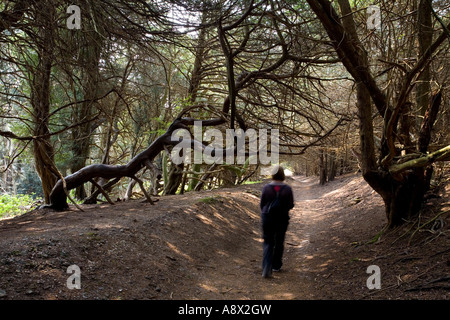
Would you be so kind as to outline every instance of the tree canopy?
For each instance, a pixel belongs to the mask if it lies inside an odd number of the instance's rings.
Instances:
[[[417,214],[439,163],[449,160],[449,52],[450,37],[449,4],[444,1],[418,0],[385,1],[311,0],[300,1],[256,0],[172,0],[168,1],[94,0],[73,1],[80,11],[69,11],[67,2],[59,0],[38,1],[11,0],[0,3],[0,151],[3,192],[41,193],[48,205],[58,209],[67,208],[67,198],[91,201],[102,195],[113,204],[109,194],[126,199],[132,196],[134,183],[139,183],[142,194],[152,203],[151,195],[181,193],[257,179],[259,164],[239,164],[174,164],[169,155],[175,143],[170,138],[174,130],[182,128],[191,131],[196,119],[225,133],[227,129],[258,129],[279,130],[279,158],[299,174],[320,174],[322,183],[336,174],[359,168],[366,180],[385,202],[388,226],[394,226]],[[227,148],[212,141],[210,145],[217,150]],[[68,25],[79,17],[79,28]]]

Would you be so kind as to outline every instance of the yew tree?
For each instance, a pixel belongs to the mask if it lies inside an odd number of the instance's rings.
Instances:
[[[29,123],[27,133],[0,131],[0,136],[33,144],[34,160],[43,185],[46,204],[59,210],[68,208],[67,197],[71,189],[77,189],[76,197],[84,197],[84,183],[92,183],[91,199],[102,193],[109,202],[108,190],[124,177],[139,184],[148,201],[153,202],[144,187],[140,171],[145,168],[153,171],[155,159],[175,145],[170,136],[178,128],[189,129],[197,117],[206,126],[216,126],[221,129],[280,129],[280,152],[288,156],[301,155],[310,147],[333,148],[337,138],[332,136],[344,124],[358,123],[360,167],[365,180],[384,200],[389,228],[398,225],[418,213],[429,188],[435,162],[450,159],[448,132],[438,133],[440,127],[446,130],[445,113],[448,71],[450,26],[444,17],[448,9],[443,3],[426,0],[376,1],[382,15],[380,30],[366,27],[368,1],[328,0],[211,0],[136,1],[126,0],[76,1],[93,20],[83,22],[83,30],[67,30],[63,26],[65,2],[57,0],[43,2],[15,0],[2,7],[0,25],[1,51],[15,53],[1,56],[0,60],[6,67],[2,79],[24,78],[25,94],[20,97],[13,87],[0,93],[5,105],[21,106],[30,116],[18,115],[3,107],[1,117]],[[179,172],[174,172],[165,186],[168,194],[183,190],[186,180],[220,170],[199,171],[201,166],[186,166]],[[55,148],[56,141],[72,139],[70,175],[54,163],[63,148]],[[101,157],[94,156],[95,134],[102,135]],[[61,123],[68,110],[72,110],[72,120]],[[121,152],[114,155],[116,145]],[[200,148],[206,147],[193,141]]]
[[[397,60],[385,61],[388,70],[396,69],[402,73],[397,79],[398,83],[392,82],[383,88],[377,80],[377,75],[371,68],[368,55],[369,45],[361,40],[359,29],[367,30],[365,25],[357,24],[356,11],[351,6],[348,0],[338,0],[336,6],[328,0],[306,0],[327,34],[338,57],[355,81],[357,97],[356,106],[358,111],[362,173],[365,180],[383,198],[389,227],[394,227],[417,215],[421,208],[425,194],[429,188],[434,162],[450,159],[450,146],[446,140],[433,151],[430,144],[437,115],[442,105],[442,80],[437,77],[433,80],[438,83],[437,90],[433,93],[425,91],[427,98],[423,99],[423,84],[419,89],[421,93],[420,99],[413,100],[419,77],[423,77],[432,62],[438,59],[438,53],[448,51],[448,44],[450,24],[443,24],[441,18],[435,32],[430,24],[433,8],[430,0],[420,0],[419,7],[428,9],[420,12],[413,31],[421,45],[415,57],[405,65]],[[382,119],[382,131],[381,142],[376,146],[374,128],[377,119]],[[413,124],[406,123],[412,118],[418,122],[417,130],[413,131]],[[415,106],[416,101],[425,101],[423,106]],[[423,40],[424,31],[427,35],[428,43]],[[431,80],[428,76],[427,83],[429,89]],[[388,95],[389,89],[395,93]],[[420,110],[425,110],[421,118]]]

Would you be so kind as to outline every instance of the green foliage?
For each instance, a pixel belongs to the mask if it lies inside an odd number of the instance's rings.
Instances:
[[[194,178],[198,178],[201,176],[198,174],[192,174],[192,177],[189,183],[188,188],[186,191],[190,191],[193,190],[198,182],[198,180]],[[192,169],[195,172],[200,172],[201,168],[201,164],[193,164]]]
[[[245,167],[243,168],[237,165],[233,165],[225,164],[220,167],[222,167],[232,172],[233,172],[240,178],[245,171]]]
[[[250,181],[246,180],[248,181],[244,181],[243,184],[244,185],[249,185],[261,183],[263,182],[262,180]]]
[[[218,202],[220,197],[214,196],[209,196],[211,197],[206,197],[199,200],[199,202],[207,204],[211,204],[210,205],[215,203]]]
[[[29,165],[23,167],[23,175],[18,179],[17,190],[17,194],[23,194],[30,195],[34,199],[43,197],[42,187],[40,179],[33,166]]]
[[[0,219],[6,218],[25,213],[25,212],[29,211],[35,202],[35,201],[31,195],[19,195],[13,196],[6,194],[0,195]]]
[[[162,161],[163,177],[164,189],[167,186],[168,182],[168,156],[165,152],[163,155]]]

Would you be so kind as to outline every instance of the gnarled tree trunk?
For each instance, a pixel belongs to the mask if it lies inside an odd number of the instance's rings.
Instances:
[[[419,212],[425,193],[428,189],[432,170],[430,166],[434,161],[449,157],[450,153],[450,146],[443,148],[435,156],[423,155],[428,149],[431,132],[440,103],[440,93],[434,96],[425,115],[417,143],[417,149],[420,153],[416,155],[406,155],[416,157],[409,161],[405,158],[400,157],[395,146],[396,133],[400,118],[408,109],[404,107],[408,103],[408,98],[414,79],[429,62],[433,52],[441,45],[446,38],[444,31],[421,55],[415,66],[407,72],[398,97],[395,106],[389,106],[386,98],[378,86],[370,70],[366,51],[358,38],[351,8],[348,0],[337,0],[343,17],[338,15],[329,0],[307,0],[311,7],[323,25],[333,44],[336,52],[349,73],[353,76],[356,82],[360,140],[361,162],[361,168],[364,178],[374,190],[378,192],[384,200],[388,222],[386,227],[394,227],[413,217]],[[374,145],[374,137],[372,110],[372,101],[384,121],[384,129],[381,148],[378,162],[376,158],[376,151]]]
[[[50,140],[49,120],[50,112],[50,79],[53,60],[53,53],[54,34],[56,26],[54,23],[55,15],[55,9],[50,2],[35,3],[36,22],[40,29],[38,33],[39,37],[36,41],[38,54],[38,63],[34,70],[32,81],[30,84],[31,90],[31,102],[33,110],[33,120],[34,124],[33,135],[41,138],[33,139],[33,152],[36,169],[41,181],[45,202],[49,204],[50,198],[50,193],[57,179],[55,172],[58,171],[54,167],[54,150]]]
[[[171,136],[174,130],[181,128],[187,128],[188,125],[193,125],[196,119],[184,118],[179,117],[173,122],[165,133],[159,137],[146,149],[130,160],[127,164],[122,165],[95,164],[87,166],[72,174],[64,178],[64,181],[60,179],[55,185],[50,195],[50,205],[48,207],[58,210],[64,210],[68,208],[66,192],[79,186],[92,181],[96,178],[102,178],[107,180],[114,179],[115,183],[119,178],[127,177],[135,179],[141,186],[142,190],[149,200],[149,198],[142,186],[142,181],[136,178],[136,174],[157,156],[167,146],[179,143],[176,141],[172,141]],[[226,121],[221,118],[215,119],[203,120],[201,125],[208,126],[219,125]],[[66,186],[64,189],[64,182]]]

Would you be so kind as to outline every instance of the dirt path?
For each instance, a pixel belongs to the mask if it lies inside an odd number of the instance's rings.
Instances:
[[[282,271],[274,274],[273,279],[261,279],[262,244],[258,206],[261,184],[176,196],[164,197],[154,206],[133,201],[125,203],[85,206],[83,213],[73,209],[67,212],[39,211],[1,222],[0,227],[0,290],[7,292],[7,298],[44,299],[263,299],[312,299],[317,297],[310,257],[314,257],[316,237],[321,235],[320,217],[323,211],[321,196],[331,188],[316,188],[316,180],[296,178],[289,181],[294,190],[296,203],[291,213],[291,220],[286,239],[284,265]],[[65,283],[68,276],[64,269],[73,264],[79,265],[82,271],[83,290],[66,290]]]
[[[448,277],[450,267],[448,214],[443,220],[441,229],[433,229],[433,240],[429,240],[429,233],[418,234],[416,244],[409,244],[407,236],[397,241],[404,230],[385,236],[374,245],[362,245],[372,239],[382,228],[385,221],[382,201],[358,175],[346,175],[324,186],[319,186],[314,178],[297,177],[287,181],[294,189],[295,202],[286,238],[283,269],[269,280],[261,277],[262,244],[258,204],[262,184],[248,185],[225,189],[162,197],[154,206],[136,201],[120,202],[113,206],[108,204],[84,206],[84,213],[74,209],[63,212],[41,210],[8,220],[0,221],[0,299],[185,299],[189,300],[218,299],[234,300],[295,299],[448,299],[448,289],[442,284]],[[368,265],[378,264],[382,271],[382,290],[370,291],[366,285]],[[67,286],[67,267],[77,265],[81,270],[81,290],[70,290]],[[442,197],[443,209],[449,211],[448,188],[447,194]],[[432,206],[431,214],[436,215],[436,210]]]
[[[295,196],[295,208],[290,212],[291,218],[286,238],[284,264],[281,272],[273,273],[273,277],[269,279],[263,279],[261,269],[262,240],[260,237],[259,220],[252,224],[252,234],[257,236],[239,251],[235,252],[232,265],[218,263],[204,274],[204,287],[210,289],[210,293],[197,298],[216,299],[266,299],[275,300],[310,299],[314,298],[314,285],[312,279],[303,272],[308,268],[307,259],[310,251],[315,249],[310,243],[311,235],[315,234],[316,222],[320,209],[314,199],[320,196],[310,188],[317,183],[312,179],[303,179],[297,178],[289,183],[293,189]]]
[[[385,225],[384,205],[380,197],[358,175],[347,175],[323,186],[319,186],[315,178],[296,177],[289,182],[295,194],[295,207],[291,212],[291,219],[287,234],[282,272],[277,273],[270,279],[261,279],[261,241],[247,241],[248,247],[241,248],[235,255],[235,265],[228,266],[219,262],[215,268],[204,274],[209,288],[217,286],[221,289],[212,295],[199,295],[198,299],[270,299],[274,300],[347,299],[450,299],[449,285],[450,263],[448,226],[438,232],[434,243],[426,233],[411,243],[407,243],[408,237],[402,237],[406,230],[412,231],[410,225],[383,235],[376,243],[370,244]],[[370,290],[367,286],[368,273],[367,268],[373,264],[381,268],[382,290]],[[442,197],[442,211],[449,210],[448,186]],[[254,224],[253,234],[258,233],[259,224]],[[436,209],[431,210],[434,217]],[[423,218],[426,222],[425,210]]]
[[[232,265],[218,263],[204,274],[205,281],[202,285],[209,290],[209,293],[196,297],[200,299],[269,299],[274,300],[321,299],[348,289],[337,290],[332,285],[328,287],[327,282],[331,275],[329,268],[347,257],[345,250],[351,248],[350,244],[340,240],[338,234],[334,234],[332,229],[334,220],[334,227],[339,226],[344,227],[344,223],[355,224],[345,220],[352,218],[347,215],[340,219],[332,214],[339,209],[346,200],[351,204],[351,199],[342,200],[340,194],[336,187],[340,187],[339,183],[326,186],[318,186],[315,178],[296,177],[288,182],[292,186],[295,196],[295,207],[290,213],[291,219],[286,238],[284,260],[284,264],[281,272],[273,274],[273,279],[261,279],[261,256],[262,240],[253,238],[253,241],[248,241],[248,245],[235,252]],[[369,190],[364,188],[355,193],[354,197],[366,197],[364,193]],[[252,234],[259,234],[259,223],[254,223]],[[367,276],[362,270],[360,280],[364,281]],[[349,276],[345,274],[336,276],[337,279]],[[359,239],[356,233],[354,239]],[[348,186],[343,182],[344,188]],[[358,190],[359,184],[355,185]],[[378,222],[383,223],[381,218]]]

